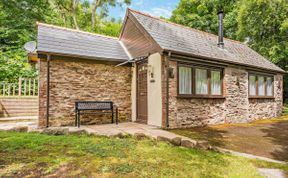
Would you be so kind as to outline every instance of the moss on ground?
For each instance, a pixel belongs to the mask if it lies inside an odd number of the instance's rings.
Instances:
[[[191,138],[197,140],[206,140],[212,145],[232,150],[256,155],[284,161],[288,161],[288,139],[287,141],[288,133],[288,115],[277,118],[260,120],[251,123],[235,124],[224,124],[204,127],[200,127],[185,129],[178,129],[170,130],[171,132]],[[271,168],[277,168],[281,169],[286,172],[288,178],[288,165],[286,164],[283,165],[260,161],[250,161],[254,165],[258,167]]]
[[[0,132],[0,176],[15,176],[20,177],[27,176],[31,177],[48,176],[53,176],[57,177],[61,176],[82,177],[254,177],[261,177],[257,171],[255,165],[266,166],[263,162],[254,163],[247,159],[209,151],[203,151],[173,146],[169,144],[146,139],[140,141],[129,137],[121,139],[117,138],[98,137],[85,135],[79,136],[51,136],[33,133]]]

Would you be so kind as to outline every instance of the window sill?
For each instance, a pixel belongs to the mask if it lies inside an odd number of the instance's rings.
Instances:
[[[275,97],[271,96],[249,96],[249,99],[275,99]]]
[[[177,98],[186,99],[184,98],[189,99],[224,99],[227,97],[223,96],[198,96],[184,95],[178,95]]]

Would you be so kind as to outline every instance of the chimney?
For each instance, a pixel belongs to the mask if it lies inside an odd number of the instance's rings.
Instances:
[[[219,47],[223,49],[224,48],[223,33],[223,12],[222,10],[217,13],[218,15],[218,45],[217,43],[218,47]]]

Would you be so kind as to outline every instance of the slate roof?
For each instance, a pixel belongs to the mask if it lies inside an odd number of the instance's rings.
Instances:
[[[38,40],[37,53],[43,52],[54,53],[54,54],[76,56],[95,59],[101,58],[105,58],[105,60],[118,61],[125,61],[129,59],[129,58],[125,50],[122,46],[120,41],[117,38],[100,35],[81,31],[59,27],[42,23],[38,23]]]
[[[217,46],[218,40],[218,36],[208,33],[191,28],[183,26],[163,20],[135,10],[129,9],[132,14],[143,27],[163,50],[179,52],[185,54],[191,54],[211,58],[216,60],[220,60],[225,62],[244,65],[276,71],[284,72],[283,70],[250,48],[246,45],[240,42],[224,38],[224,49],[222,49]]]

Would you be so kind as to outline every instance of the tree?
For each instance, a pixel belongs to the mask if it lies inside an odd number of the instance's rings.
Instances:
[[[31,77],[36,75],[36,70],[27,63],[27,54],[23,49],[23,45],[27,42],[36,39],[36,29],[35,27],[36,21],[48,21],[52,20],[54,15],[52,10],[47,0],[2,0],[0,3],[0,64],[0,81],[5,80],[13,81],[21,75],[27,77]]]
[[[173,12],[170,20],[176,23],[180,24],[194,28],[211,33],[216,34],[218,33],[218,21],[217,12],[220,10],[224,10],[225,14],[224,23],[225,35],[231,38],[235,38],[235,33],[237,30],[235,19],[232,19],[237,15],[234,10],[236,7],[236,0],[213,0],[215,1],[207,0],[181,0],[176,8]]]
[[[102,8],[100,16],[107,16],[108,8],[110,6],[115,7],[116,5],[123,6],[121,5],[125,4],[129,5],[131,2],[131,0],[126,0],[122,1],[116,0],[93,0],[92,6],[91,9],[91,23],[92,31],[96,30],[95,29],[95,18],[97,10],[100,6]]]
[[[288,1],[284,0],[256,0],[252,1],[246,0],[239,4],[239,13],[237,18],[238,24],[238,29],[237,33],[238,39],[242,41],[246,38],[250,39],[249,40],[248,44],[254,49],[264,56],[270,59],[274,63],[278,65],[282,68],[287,70],[288,54]]]

